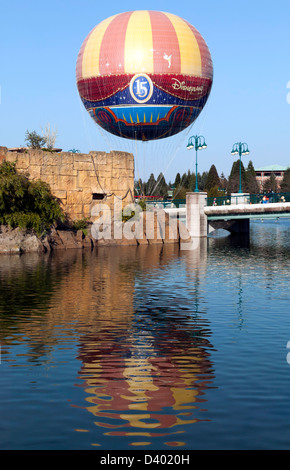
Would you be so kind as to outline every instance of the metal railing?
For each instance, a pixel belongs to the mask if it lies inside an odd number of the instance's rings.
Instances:
[[[186,199],[173,199],[173,200],[153,201],[146,201],[146,205],[147,204],[150,206],[162,208],[171,208],[169,207],[175,208],[184,207],[186,204]]]
[[[272,193],[250,194],[232,195],[220,197],[210,197],[206,199],[206,205],[209,206],[236,205],[237,204],[256,204],[277,203],[290,202],[290,192],[284,193],[279,193]]]
[[[279,193],[271,193],[249,194],[243,194],[227,195],[220,197],[210,197],[206,198],[206,206],[221,206],[225,205],[248,204],[278,203],[290,202],[290,192],[281,192]],[[163,208],[171,208],[169,207],[180,208],[185,207],[186,203],[186,199],[179,199],[155,200],[143,198],[143,202],[144,200],[149,206]],[[138,200],[136,198],[136,203]]]

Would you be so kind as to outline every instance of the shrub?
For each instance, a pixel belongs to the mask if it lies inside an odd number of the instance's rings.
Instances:
[[[146,211],[146,200],[142,199],[141,198],[138,202],[138,205],[141,207],[142,211]]]
[[[87,229],[89,221],[89,219],[87,218],[82,218],[84,219],[75,220],[73,223],[73,230],[77,231],[81,230],[85,236],[88,234],[88,230]]]
[[[122,222],[126,222],[134,217],[138,215],[138,218],[141,212],[145,212],[146,210],[146,201],[144,200],[140,200],[136,203],[138,204],[134,203],[133,204],[126,207],[122,213]]]
[[[52,194],[49,185],[41,181],[29,181],[26,176],[17,172],[15,163],[3,162],[0,166],[0,223],[11,226],[12,228],[19,227],[23,229],[31,229],[39,236],[48,230],[53,224],[59,220],[64,220],[64,215],[58,200]]]

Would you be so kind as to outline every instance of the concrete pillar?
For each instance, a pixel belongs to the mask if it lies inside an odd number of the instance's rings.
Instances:
[[[207,237],[207,217],[204,212],[204,208],[206,204],[207,193],[201,192],[194,193],[186,193],[186,222],[187,228],[192,238],[198,237],[199,238],[203,237]]]

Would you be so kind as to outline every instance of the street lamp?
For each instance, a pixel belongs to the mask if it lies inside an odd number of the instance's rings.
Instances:
[[[240,158],[239,179],[239,193],[242,193],[241,173],[241,157],[250,153],[248,147],[249,146],[245,143],[240,143],[242,142],[238,143],[235,143],[233,146],[231,153],[231,155],[236,155],[238,154]]]
[[[196,179],[195,188],[194,192],[199,192],[198,187],[198,159],[197,154],[198,156],[198,150],[206,149],[207,147],[205,140],[203,136],[193,136],[189,138],[189,139],[187,147],[188,150],[195,149],[196,151]]]

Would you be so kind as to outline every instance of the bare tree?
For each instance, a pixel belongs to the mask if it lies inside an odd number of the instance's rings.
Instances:
[[[54,148],[58,132],[57,129],[52,129],[49,123],[48,123],[44,131],[42,130],[45,141],[48,149],[52,149]]]

